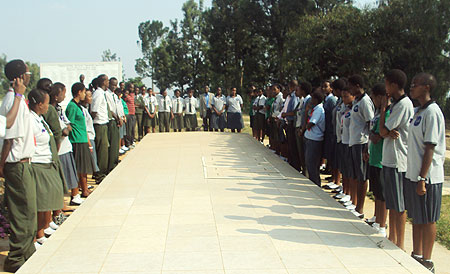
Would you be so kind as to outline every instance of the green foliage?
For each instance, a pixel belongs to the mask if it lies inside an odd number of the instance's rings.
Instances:
[[[5,95],[8,90],[10,86],[9,80],[6,77],[4,73],[4,68],[7,63],[8,63],[7,57],[4,53],[0,57],[0,98],[1,98]],[[26,95],[30,90],[36,86],[37,82],[40,78],[40,69],[38,65],[34,63],[28,62],[26,62],[30,72],[32,73],[31,76],[30,82],[26,90]]]
[[[437,223],[436,225],[437,227],[437,231],[436,235],[437,241],[441,243],[443,245],[448,249],[450,250],[450,196],[447,195],[442,197],[441,214],[440,219]]]
[[[124,82],[127,84],[132,83],[135,87],[137,87],[135,86],[140,87],[144,86],[144,83],[142,81],[142,77],[141,77],[137,76],[139,77],[129,78]]]
[[[113,62],[120,61],[120,57],[118,57],[116,53],[112,53],[110,49],[106,49],[108,50],[103,51],[102,56],[102,62]]]

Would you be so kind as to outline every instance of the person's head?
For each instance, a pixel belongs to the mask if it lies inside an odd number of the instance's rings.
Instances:
[[[79,77],[80,82],[83,83],[84,83],[85,77],[84,73],[83,75],[82,73]]]
[[[351,93],[349,89],[345,88],[342,92],[342,99],[345,105],[350,105],[355,100],[355,96]]]
[[[134,91],[134,84],[132,83],[128,83],[126,86],[126,90],[130,93]]]
[[[65,85],[59,82],[52,84],[51,92],[49,93],[50,97],[50,104],[58,104],[62,102],[65,98],[66,89]]]
[[[274,97],[273,95],[272,86],[266,86],[265,91],[266,95],[268,98],[272,98]]]
[[[174,95],[175,93],[175,97],[178,97],[176,98],[180,97],[181,91],[178,89],[176,89]]]
[[[273,95],[275,96],[279,94],[282,90],[281,85],[279,84],[273,84],[271,87]]]
[[[125,84],[123,81],[119,83],[119,87],[122,91],[123,90],[125,89]]]
[[[312,89],[312,85],[309,82],[305,81],[306,82],[301,82],[300,85],[300,89],[302,92],[304,96],[306,96],[310,94],[311,94]]]
[[[82,100],[82,104],[87,105],[92,103],[92,92],[90,90],[86,90],[85,95],[85,97],[83,101]]]
[[[237,89],[234,87],[232,88],[231,88],[230,92],[230,96],[234,97],[234,95],[235,97],[237,93]]]
[[[166,97],[167,95],[167,90],[165,89],[160,92],[163,97]]]
[[[189,89],[188,90],[188,97],[191,98],[193,97],[194,90],[191,88]]]
[[[25,63],[24,61],[16,59],[17,60],[12,60],[6,64],[4,69],[5,75],[10,82],[11,84],[16,78],[20,78],[23,80],[23,84],[27,87],[29,83],[31,78],[31,74],[28,67]]]
[[[323,92],[325,96],[327,96],[333,91],[331,85],[330,81],[326,80],[328,81],[324,81],[321,85],[322,92]]]
[[[113,77],[111,79],[110,77],[109,84],[109,89],[113,92],[117,89],[118,83],[118,82],[117,78]]]
[[[412,99],[416,99],[429,97],[431,98],[433,97],[433,93],[437,86],[437,82],[436,78],[432,75],[428,73],[423,72],[414,76],[414,77],[411,84],[410,91],[410,95]]]
[[[148,88],[147,91],[147,93],[151,96],[153,92],[154,91],[150,88]]]
[[[314,106],[318,105],[322,103],[324,99],[324,95],[321,89],[319,90],[317,90],[311,94],[311,102],[313,106]]]
[[[258,88],[257,91],[257,96],[262,96],[263,94],[263,89],[262,88]]]
[[[85,98],[86,94],[86,90],[84,84],[80,82],[73,84],[71,89],[72,95],[73,98],[78,102],[83,101]]]
[[[207,93],[208,93],[210,89],[209,86],[206,85],[204,89],[206,94]]]
[[[403,91],[406,85],[407,81],[407,77],[405,73],[401,70],[397,69],[392,69],[385,74],[385,84],[386,92],[388,96],[392,96],[396,95],[399,91]]]
[[[42,90],[46,91],[48,94],[51,90],[52,82],[49,78],[41,78],[37,83],[37,84],[36,88]]]
[[[364,93],[364,80],[362,76],[358,74],[354,74],[356,75],[352,75],[348,80],[348,86],[349,90],[354,96],[358,96]]]
[[[48,93],[46,91],[38,89],[32,89],[28,95],[28,99],[29,103],[28,104],[30,109],[36,113],[36,114],[41,115],[46,114],[48,110],[50,97]]]
[[[143,86],[141,86],[140,88],[140,92],[143,96],[146,92],[146,88],[145,85]]]
[[[134,92],[135,94],[139,94],[140,88],[137,86],[134,87]]]
[[[91,83],[90,85],[90,89],[93,91],[95,91],[99,86],[98,82],[98,78],[94,78]],[[92,90],[91,88],[92,86]]]
[[[104,90],[106,90],[108,87],[109,83],[108,76],[104,74],[102,74],[97,77],[98,86]]]
[[[331,87],[333,90],[333,94],[338,97],[341,97],[342,91],[342,90],[346,88],[347,84],[345,80],[343,79],[339,79],[332,82]]]
[[[381,107],[382,98],[386,96],[386,89],[384,84],[382,83],[378,83],[372,88],[370,98],[371,98],[373,102],[375,107],[378,109]]]
[[[222,95],[222,91],[221,87],[218,87],[217,90],[216,94],[217,96],[221,96]]]
[[[298,81],[296,80],[291,80],[288,85],[289,89],[289,92],[295,91],[295,89],[296,89],[298,85]]]

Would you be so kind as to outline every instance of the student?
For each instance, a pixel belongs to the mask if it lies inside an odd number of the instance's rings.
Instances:
[[[122,137],[120,145],[121,145],[121,150],[123,150],[125,152],[129,150],[129,149],[126,145],[128,123],[127,118],[129,114],[128,106],[124,100],[124,98],[126,95],[126,90],[122,90],[121,88],[120,94],[117,94],[120,99],[123,109],[124,115],[123,119],[123,123],[121,129],[123,132],[123,134],[121,134]]]
[[[81,107],[85,118],[86,124],[86,128],[88,136],[89,142],[90,147],[89,147],[92,158],[94,162],[94,173],[98,172],[99,170],[97,163],[97,158],[95,144],[95,131],[94,127],[93,120],[89,112],[89,107],[92,103],[92,93],[90,90],[86,90],[86,92],[85,99],[81,101]]]
[[[242,97],[238,94],[237,93],[237,89],[233,87],[230,91],[230,95],[227,98],[226,108],[227,110],[227,128],[231,130],[232,133],[236,132],[240,133],[242,128],[243,128],[243,123],[242,114],[243,102]]]
[[[353,164],[351,154],[351,150],[349,146],[350,136],[350,129],[352,110],[352,105],[356,97],[349,91],[347,87],[344,87],[342,94],[342,99],[344,106],[341,110],[340,116],[341,118],[339,122],[340,127],[338,129],[341,133],[342,151],[342,157],[340,166],[340,170],[342,174],[343,180],[343,193],[336,195],[336,199],[340,199],[339,202],[343,203],[346,208],[350,210],[357,215],[355,210],[356,206],[355,206],[357,199],[357,187],[355,181],[351,178],[353,178]]]
[[[289,153],[288,156],[288,160],[289,164],[297,170],[300,171],[300,163],[298,153],[297,145],[296,143],[294,119],[295,117],[296,109],[300,103],[298,98],[296,97],[295,92],[299,83],[295,80],[291,80],[288,86],[288,90],[289,94],[286,99],[284,107],[281,113],[281,118],[283,118],[286,123],[286,135],[288,146]]]
[[[298,87],[296,94],[298,93],[299,96],[303,97],[302,103],[296,113],[295,127],[296,133],[296,140],[299,157],[300,169],[301,167],[301,172],[304,176],[309,177],[308,172],[306,167],[305,152],[305,145],[304,141],[303,130],[306,126],[306,106],[310,101],[311,95],[310,95],[312,88],[311,84],[308,82],[302,82]]]
[[[145,110],[143,119],[143,123],[145,134],[150,133],[150,128],[152,133],[155,133],[156,124],[156,108],[158,105],[158,103],[153,91],[150,87],[148,90],[148,96],[144,100],[145,106]]]
[[[250,102],[249,114],[250,118],[250,127],[252,130],[252,135],[256,140],[256,135],[255,118],[256,111],[253,109],[254,100],[255,101],[257,96],[256,87],[252,85],[250,88],[249,96]]]
[[[90,151],[93,147],[90,140],[89,141],[86,125],[86,120],[81,103],[86,98],[86,91],[84,85],[81,83],[75,83],[71,88],[73,98],[67,106],[66,111],[67,118],[71,121],[72,130],[69,135],[69,139],[72,145],[75,162],[79,180],[79,185],[82,190],[81,196],[85,198],[89,196],[91,192],[88,188],[87,183],[87,174],[93,174],[95,167],[94,161]]]
[[[308,170],[309,178],[310,180],[320,187],[321,184],[319,168],[321,158],[325,127],[325,114],[322,103],[324,98],[323,92],[319,92],[315,91],[311,96],[311,104],[312,110],[307,119],[306,130],[304,134],[305,140],[305,152],[306,166]],[[295,152],[297,153],[297,149]]]
[[[114,76],[109,81],[108,87],[105,93],[111,117],[108,124],[108,138],[109,142],[108,157],[108,173],[112,171],[117,165],[119,161],[118,156],[119,158],[120,140],[120,134],[119,130],[120,124],[120,120],[118,112],[118,107],[117,103],[118,99],[114,91],[117,89],[118,81]]]
[[[334,159],[336,146],[335,148],[336,139],[334,135],[333,122],[333,110],[335,109],[337,102],[337,98],[334,94],[331,85],[331,81],[326,81],[322,83],[322,91],[325,97],[323,105],[325,112],[325,125],[324,148],[324,152],[323,156],[327,162],[327,169],[331,174],[331,180],[336,182],[335,170],[335,166]],[[326,187],[328,188],[336,188],[340,185],[336,184]]]
[[[278,124],[279,117],[283,108],[284,104],[284,100],[281,85],[277,84],[273,84],[271,88],[273,93],[274,99],[274,101],[271,108],[271,116],[269,120],[269,122],[271,126],[271,134],[270,138],[272,142],[273,146],[273,148],[278,156],[281,152],[281,144],[279,131]]]
[[[352,157],[352,161],[354,170],[353,175],[353,179],[356,180],[358,197],[356,197],[356,212],[359,212],[358,217],[365,218],[363,213],[366,194],[368,186],[368,163],[363,160],[363,152],[367,145],[368,141],[370,121],[374,118],[374,107],[370,97],[364,92],[364,81],[361,75],[353,75],[348,79],[349,89],[351,93],[355,96],[355,101],[353,104],[349,132],[350,136],[349,143]]]
[[[222,89],[218,86],[217,92],[215,96],[212,100],[212,112],[211,121],[212,127],[215,131],[219,131],[224,132],[224,130],[226,126],[225,111],[226,105],[226,99],[224,95],[222,93]]]
[[[32,176],[32,169],[30,160],[35,151],[33,131],[30,118],[31,115],[24,97],[25,90],[30,81],[30,74],[29,69],[25,63],[21,60],[12,60],[6,64],[4,69],[5,75],[12,85],[3,99],[0,109],[0,115],[6,116],[6,131],[3,140],[0,162],[0,176],[5,178],[5,199],[10,223],[9,252],[4,264],[4,271],[11,272],[16,272],[31,256],[35,252],[34,239],[36,231],[37,218],[36,197],[36,186]]]
[[[255,139],[262,143],[264,131],[265,111],[264,107],[266,99],[266,98],[263,93],[263,89],[259,88],[258,90],[257,88],[257,96],[253,103],[252,107],[255,113],[254,120],[254,126],[256,133]]]
[[[172,101],[170,97],[167,93],[167,90],[163,90],[159,97],[158,98],[158,102],[159,110],[158,108],[159,122],[159,132],[169,132],[170,130],[170,120],[174,120],[174,115],[172,111]]]
[[[49,126],[55,139],[58,150],[59,149],[62,135],[62,131],[60,126],[59,119],[57,111],[54,106],[50,104],[47,112],[43,114],[44,119]],[[49,78],[43,78],[38,81],[37,85],[37,89],[43,90],[49,93],[51,92],[52,82]]]
[[[198,100],[194,97],[193,96],[194,90],[189,88],[188,93],[188,97],[184,99],[185,112],[186,130],[189,131],[195,131],[198,125],[197,118],[196,109],[197,109],[199,105]]]
[[[383,167],[382,171],[386,204],[386,208],[389,209],[389,220],[390,228],[389,239],[400,248],[404,250],[404,236],[406,217],[403,188],[407,166],[407,151],[408,129],[409,122],[414,113],[414,108],[412,103],[405,93],[404,89],[407,82],[406,74],[402,70],[395,69],[387,72],[385,76],[386,96],[383,98],[380,111],[380,123],[379,128],[380,134],[384,139],[383,146],[382,159],[381,163]],[[393,103],[388,107],[388,102],[392,97]],[[386,120],[386,111],[391,111],[389,116]]]
[[[273,146],[271,138],[270,140],[271,133],[270,118],[272,114],[272,107],[273,103],[275,100],[274,95],[272,91],[272,87],[271,86],[267,86],[265,91],[267,96],[266,101],[264,106],[265,114],[264,126],[265,130],[263,134],[263,140],[266,135],[269,139],[269,143],[268,147],[274,151]]]
[[[34,244],[38,249],[46,240],[45,234],[52,234],[54,229],[59,228],[52,220],[52,211],[57,211],[62,209],[64,205],[64,192],[66,191],[64,174],[59,159],[55,140],[49,127],[41,115],[47,111],[49,103],[49,96],[47,92],[42,90],[34,89],[28,94],[29,106],[31,113],[30,122],[32,125],[36,148],[31,160],[34,180],[36,187],[36,194],[38,225],[36,237],[38,241]]]
[[[371,130],[369,135],[370,141],[368,154],[369,164],[369,174],[370,190],[373,194],[375,198],[375,213],[373,218],[365,220],[367,223],[372,225],[383,237],[386,237],[386,229],[385,231],[387,213],[383,187],[384,176],[382,176],[382,166],[381,162],[382,158],[384,140],[379,131],[380,117],[380,111],[382,99],[386,96],[386,90],[384,84],[376,84],[373,88],[370,96],[376,109],[374,118],[371,122],[370,127]],[[389,117],[390,110],[386,110],[385,119]]]
[[[117,115],[118,121],[117,119],[119,135],[118,137],[119,155],[123,154],[126,150],[123,149],[123,139],[125,135],[126,130],[125,125],[125,121],[126,121],[124,109],[123,105],[123,101],[121,98],[123,94],[122,90],[120,88],[116,88],[113,92],[114,92],[114,96],[115,103],[117,110]]]
[[[135,99],[134,86],[132,83],[128,83],[127,86],[126,91],[122,99],[126,102],[128,110],[128,115],[126,116],[127,124],[126,129],[127,127],[126,136],[126,146],[129,148],[133,146],[135,142],[135,129],[136,125],[135,104]]]
[[[214,95],[213,93],[209,92],[209,87],[205,85],[205,92],[199,96],[200,108],[199,106],[200,116],[203,120],[203,125],[204,131],[212,131],[211,120],[210,122],[212,112],[211,111],[211,106]]]
[[[138,142],[142,139],[144,134],[143,117],[145,110],[145,99],[148,95],[146,92],[146,86],[141,86],[140,91],[136,94],[135,101],[135,114],[137,123],[138,131]]]
[[[172,102],[173,106],[173,108],[172,106],[174,118],[173,119],[173,126],[174,132],[181,132],[184,127],[184,122],[183,111],[184,105],[183,98],[180,97],[181,92],[178,88],[176,91],[175,89],[175,97]]]
[[[93,119],[95,132],[95,144],[97,156],[97,162],[99,169],[99,171],[96,177],[96,180],[98,184],[105,178],[108,172],[109,156],[109,146],[110,144],[108,138],[108,124],[112,116],[108,103],[106,95],[106,91],[109,83],[107,75],[101,74],[103,75],[98,76],[98,88],[94,91],[93,96],[91,107],[91,115]]]
[[[436,102],[432,100],[432,96],[437,86],[437,81],[433,75],[426,73],[420,73],[413,78],[410,90],[411,98],[418,101],[419,105],[416,109],[413,117],[410,122],[408,132],[408,145],[406,181],[405,184],[405,202],[409,217],[412,218],[413,226],[413,249],[412,256],[424,265],[429,270],[434,273],[434,264],[431,259],[432,251],[436,236],[436,223],[439,219],[441,206],[442,194],[442,190],[444,179],[444,165],[446,148],[445,131],[445,120],[442,112]]]

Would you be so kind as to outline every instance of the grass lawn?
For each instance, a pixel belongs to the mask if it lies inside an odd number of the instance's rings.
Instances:
[[[448,158],[445,159],[444,168],[444,172],[446,177],[449,176],[450,176],[450,159]]]
[[[448,249],[450,250],[450,195],[445,195],[447,196],[443,196],[442,201],[441,214],[440,219],[437,223],[437,241],[441,243],[443,245]]]

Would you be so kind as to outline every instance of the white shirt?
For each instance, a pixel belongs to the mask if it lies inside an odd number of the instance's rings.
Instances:
[[[407,165],[406,178],[412,181],[416,182],[420,172],[425,151],[425,144],[428,143],[435,145],[432,161],[427,175],[425,176],[430,180],[427,183],[435,184],[444,182],[444,167],[446,147],[445,132],[445,121],[441,110],[437,104],[433,102],[427,108],[416,108],[414,116],[410,121],[408,132],[408,144]]]
[[[343,101],[341,103],[336,106],[335,125],[336,138],[338,143],[342,142],[342,138],[341,136],[342,132],[342,128],[341,119],[343,114],[345,113],[346,107]]]
[[[226,103],[226,99],[224,95],[222,95],[219,97],[216,96],[212,98],[212,105],[218,112],[222,111],[223,108]]]
[[[6,132],[6,117],[1,115],[0,116],[0,138],[3,138],[5,136]]]
[[[144,98],[144,101],[147,108],[151,114],[155,113],[156,109],[156,106],[158,106],[158,103],[156,97],[152,95],[153,96],[148,96]]]
[[[117,97],[118,96],[111,91],[112,90],[107,89],[107,91],[105,93],[108,105],[109,105],[110,111],[116,114],[118,114],[117,109],[116,101],[115,97]],[[115,118],[111,118],[112,121]]]
[[[105,92],[102,88],[98,88],[98,89],[94,91],[93,96],[91,107],[91,112],[96,113],[94,120],[93,119],[94,124],[106,124],[109,122],[108,115],[108,109],[106,96]]]
[[[345,107],[341,116],[341,122],[340,120],[341,130],[341,140],[342,144],[346,144],[347,145],[349,144],[350,136],[349,137],[350,132],[349,127],[350,127],[351,119],[352,112],[350,107],[346,106]]]
[[[263,95],[259,96],[255,99],[255,100],[253,104],[253,106],[254,106],[258,107],[263,106],[263,108],[257,111],[257,113],[264,114],[265,114],[266,111],[265,110],[264,106],[265,106],[266,97]]]
[[[170,97],[168,95],[164,97],[161,95],[159,95],[157,99],[158,99],[159,112],[170,112],[172,107],[172,101]],[[163,107],[166,106],[166,108]]]
[[[304,97],[297,97],[299,102],[298,103],[296,108],[295,109],[295,117],[294,115],[295,126],[296,128],[300,128],[302,125],[302,112],[301,110],[303,106],[304,102]]]
[[[375,109],[372,101],[368,95],[365,92],[359,100],[355,100],[353,104],[351,117],[350,130],[349,135],[350,133],[349,147],[357,144],[364,144],[368,143],[369,139],[369,123],[373,118]]]
[[[93,124],[93,121],[91,116],[89,113],[88,109],[81,105],[83,113],[85,117],[87,133],[88,135],[88,139],[90,140],[94,140],[95,138],[95,132]]]
[[[120,98],[115,94],[114,93],[114,98],[117,110],[117,114],[119,117],[120,118],[125,117],[123,105]]]
[[[173,99],[173,112],[174,114],[178,114],[183,113],[184,103],[182,98],[181,97],[177,97]]]
[[[283,106],[284,101],[283,96],[283,95],[280,91],[276,96],[272,106],[273,111],[272,116],[273,118],[277,118],[281,113]]]
[[[31,160],[32,163],[52,163],[52,154],[50,146],[50,133],[45,128],[44,123],[45,123],[44,119],[36,114],[35,112],[31,111],[31,115],[30,115],[33,132],[36,142],[36,148]],[[47,125],[48,129],[50,127]]]
[[[304,137],[310,140],[319,141],[323,141],[324,137],[325,127],[325,111],[323,107],[323,103],[317,105],[313,108],[311,116],[308,122],[308,123],[312,123],[315,125],[309,129],[305,131]]]
[[[58,155],[62,155],[67,153],[72,152],[72,145],[68,137],[69,136],[62,136],[61,139],[60,147],[58,153]],[[64,110],[63,112],[61,108],[59,108],[58,113],[60,125],[61,129],[64,130],[70,123],[70,122],[66,116]]]
[[[33,130],[31,125],[30,118],[31,114],[27,105],[24,97],[22,97],[16,118],[10,129],[6,129],[5,136],[1,140],[1,145],[3,145],[3,140],[8,139],[12,140],[11,150],[7,157],[6,162],[9,163],[14,163],[26,158],[31,158],[35,150]],[[9,90],[6,94],[0,107],[0,115],[7,117],[6,116],[11,109],[14,103],[15,94],[13,90]]]
[[[190,114],[191,115],[196,114],[196,110],[199,106],[199,101],[194,97],[188,97],[184,99],[185,111],[186,114]]]
[[[241,105],[243,104],[243,100],[241,96],[238,94],[237,93],[235,97],[228,96],[227,99],[227,104],[228,108],[227,112],[234,113],[241,113]]]
[[[407,168],[407,160],[408,146],[407,148],[408,132],[409,122],[414,114],[414,108],[410,99],[406,95],[401,100],[390,105],[391,111],[385,123],[385,127],[390,131],[395,129],[399,132],[399,136],[396,140],[389,137],[384,138],[381,164],[386,167],[397,168],[398,172],[406,172]]]

